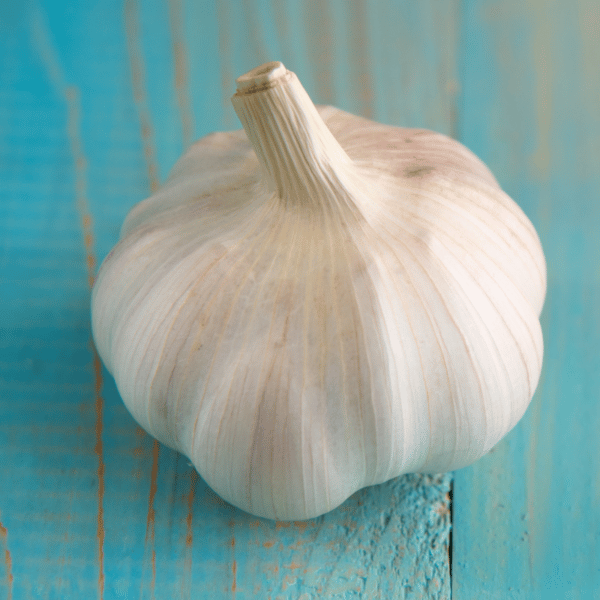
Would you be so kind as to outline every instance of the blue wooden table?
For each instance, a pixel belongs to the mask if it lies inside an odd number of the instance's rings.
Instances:
[[[100,2],[27,0],[0,3],[0,599],[267,598],[535,599],[600,599],[600,5],[597,0],[569,0],[279,1],[107,0]],[[149,439],[128,414],[92,346],[89,313],[90,288],[100,262],[114,244],[126,212],[160,184],[183,149],[203,134],[240,127],[229,101],[235,77],[268,60],[280,60],[297,73],[314,100],[395,125],[431,128],[457,137],[484,160],[538,228],[548,263],[548,295],[542,318],[545,341],[545,364],[538,390],[524,419],[485,459],[457,473],[434,476],[409,475],[360,492],[327,516],[306,522],[280,523],[251,517],[220,500],[181,456]]]

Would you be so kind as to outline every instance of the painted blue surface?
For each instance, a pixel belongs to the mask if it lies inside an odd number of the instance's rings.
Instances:
[[[450,475],[434,478],[410,476],[358,493],[336,512],[309,523],[280,524],[252,518],[217,499],[181,456],[157,445],[134,424],[92,348],[89,321],[90,278],[117,239],[125,213],[162,181],[185,146],[210,131],[240,127],[229,101],[236,75],[275,57],[297,72],[313,99],[397,125],[422,126],[456,135],[490,165],[504,189],[521,205],[538,230],[547,256],[549,289],[542,320],[546,345],[545,364],[537,394],[522,423],[484,459],[454,475],[452,593],[454,599],[600,598],[600,408],[600,270],[600,108],[600,7],[596,0],[509,1],[354,2],[138,0],[93,2],[0,2],[0,509],[0,600],[38,598],[450,598],[448,551]]]
[[[505,190],[518,201],[538,229],[548,264],[548,294],[542,317],[545,345],[544,369],[534,400],[523,421],[488,457],[456,474],[454,484],[453,537],[453,598],[560,599],[600,598],[600,401],[600,338],[598,310],[600,295],[600,202],[600,6],[596,1],[564,2],[469,2],[464,3],[462,67],[460,138],[489,164]]]

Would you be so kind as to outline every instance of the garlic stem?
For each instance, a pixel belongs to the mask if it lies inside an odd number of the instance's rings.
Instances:
[[[347,188],[343,181],[351,163],[350,159],[326,126],[313,103],[294,73],[288,71],[281,62],[269,62],[250,71],[237,79],[237,93],[231,98],[234,108],[252,144],[271,187],[285,203],[324,208],[333,200],[337,205],[340,200],[340,192]]]

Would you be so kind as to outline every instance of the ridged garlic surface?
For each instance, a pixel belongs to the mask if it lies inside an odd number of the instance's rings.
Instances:
[[[94,341],[129,411],[147,432],[188,457],[205,481],[225,500],[253,514],[274,519],[307,519],[334,509],[358,489],[410,472],[442,472],[468,465],[489,451],[520,419],[533,396],[541,370],[543,346],[539,317],[546,290],[545,261],[537,234],[523,212],[501,189],[485,165],[459,143],[434,132],[385,126],[330,107],[315,108],[295,75],[279,63],[267,63],[240,77],[233,103],[245,130],[209,135],[192,146],[178,162],[162,188],[132,209],[123,226],[121,240],[104,261],[93,290],[92,315]]]

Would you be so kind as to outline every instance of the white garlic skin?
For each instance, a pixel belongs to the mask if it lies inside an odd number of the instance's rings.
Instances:
[[[274,144],[253,138],[254,148],[243,130],[209,135],[192,146],[175,166],[165,185],[128,214],[119,242],[104,262],[93,290],[92,323],[97,350],[114,378],[125,404],[141,426],[160,441],[188,456],[202,477],[222,498],[255,515],[282,520],[311,518],[335,508],[357,490],[409,472],[442,472],[468,465],[489,451],[522,417],[535,391],[542,365],[543,344],[539,318],[546,290],[545,262],[538,236],[523,212],[501,189],[485,165],[458,142],[433,132],[384,126],[330,107],[317,109],[339,146],[321,129],[295,76],[276,62],[247,73],[246,81],[266,75],[275,83],[239,92],[234,102],[256,101],[262,111],[267,100],[286,114],[285,102],[297,102],[306,113],[309,133],[294,131],[291,142],[281,117],[260,113],[274,133]]]

